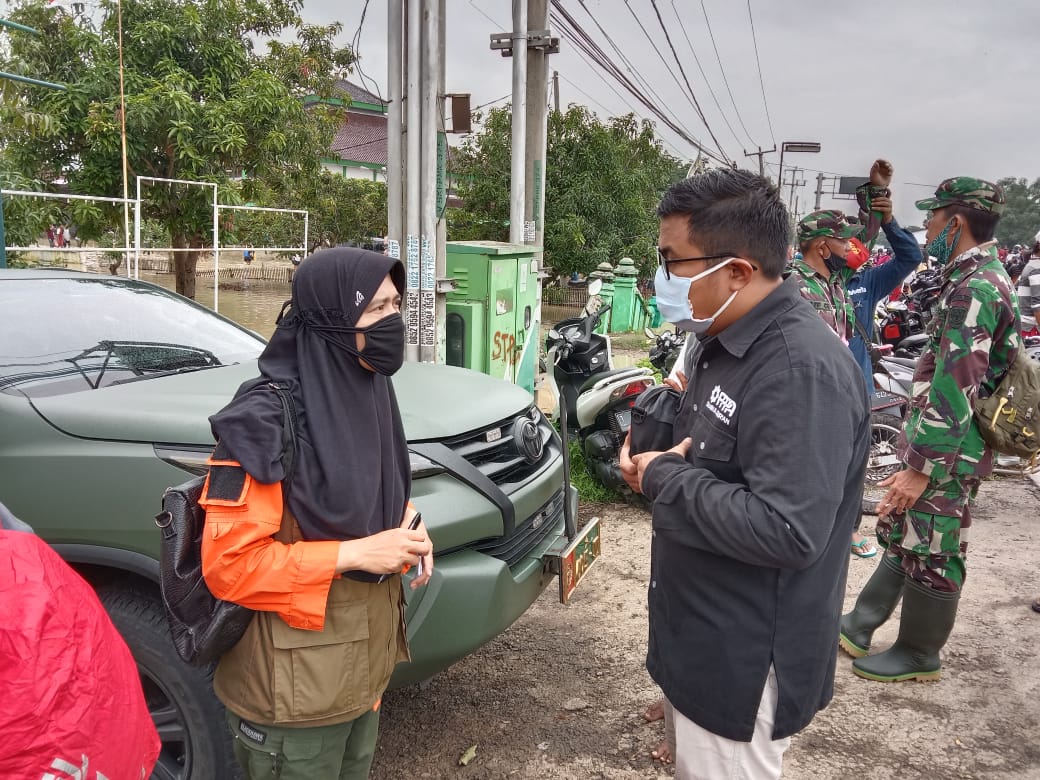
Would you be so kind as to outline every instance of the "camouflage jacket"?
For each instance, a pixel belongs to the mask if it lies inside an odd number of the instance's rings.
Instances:
[[[792,263],[792,272],[797,276],[802,297],[810,302],[827,325],[847,344],[853,335],[855,324],[853,303],[847,293],[847,281],[855,273],[852,269],[844,268],[826,278],[803,260],[797,260]]]
[[[915,370],[910,405],[897,449],[904,464],[929,476],[933,484],[987,476],[992,470],[992,452],[984,442],[973,414],[975,398],[991,394],[1021,347],[1018,305],[1009,277],[1000,262],[991,256],[983,245],[951,259],[943,273],[943,286],[928,330],[930,341]]]

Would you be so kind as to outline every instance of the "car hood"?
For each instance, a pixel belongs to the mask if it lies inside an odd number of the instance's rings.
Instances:
[[[192,445],[213,444],[208,418],[226,405],[242,382],[257,376],[256,360],[240,364],[127,383],[92,391],[31,398],[35,410],[52,425],[70,435],[94,439]],[[408,441],[436,440],[478,430],[523,411],[532,401],[531,395],[519,387],[470,370],[430,364],[406,363],[393,379]]]

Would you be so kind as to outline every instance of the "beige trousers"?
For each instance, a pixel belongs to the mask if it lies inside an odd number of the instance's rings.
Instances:
[[[676,751],[676,780],[777,780],[781,776],[783,755],[790,744],[790,738],[771,740],[778,697],[778,689],[774,670],[771,666],[760,703],[753,737],[750,743],[726,739],[702,728],[673,708]]]

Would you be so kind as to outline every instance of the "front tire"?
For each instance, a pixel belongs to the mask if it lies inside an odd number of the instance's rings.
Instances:
[[[896,446],[900,434],[901,424],[900,418],[890,415],[877,412],[871,414],[871,437],[869,457],[864,481],[869,485],[875,485],[902,469],[902,464],[896,452]]]
[[[241,777],[234,757],[222,706],[212,690],[212,667],[196,668],[183,662],[175,650],[161,602],[158,596],[122,585],[100,588],[98,595],[116,627],[127,643],[137,663],[144,695],[163,746],[152,774],[153,780],[186,780]]]

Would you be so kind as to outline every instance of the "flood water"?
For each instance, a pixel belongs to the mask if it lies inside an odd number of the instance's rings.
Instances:
[[[218,297],[219,313],[269,340],[275,329],[275,320],[283,304],[291,295],[290,283],[248,279],[236,279],[221,282]],[[140,278],[175,292],[175,274],[141,270]],[[203,277],[198,280],[195,301],[213,310],[212,277]],[[612,356],[615,368],[631,367],[646,354],[642,349],[630,354],[616,348]],[[546,307],[546,317],[541,326],[541,343],[544,343],[547,330],[558,316],[574,316],[575,312],[569,310],[557,312],[553,307]]]
[[[283,304],[291,296],[291,287],[289,283],[247,279],[222,281],[218,294],[219,313],[268,339],[274,333],[275,320]],[[213,310],[213,297],[212,278],[203,277],[198,280],[195,301]],[[175,276],[171,273],[160,273],[142,270],[139,275],[141,279],[175,291]]]

